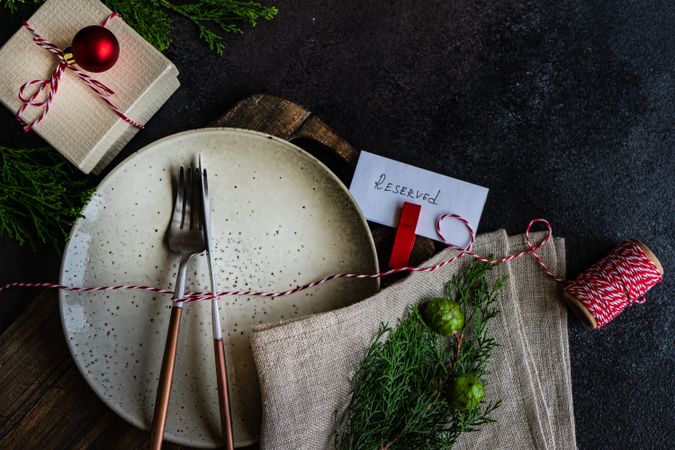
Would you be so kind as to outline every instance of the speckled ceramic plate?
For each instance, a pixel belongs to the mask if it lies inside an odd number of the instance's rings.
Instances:
[[[83,286],[118,284],[145,284],[173,289],[178,261],[165,245],[165,233],[173,206],[172,181],[180,165],[189,165],[200,152],[209,173],[216,269],[220,289],[249,288],[283,290],[331,273],[347,271],[372,272],[378,269],[373,241],[366,223],[344,185],[316,159],[292,144],[260,133],[232,129],[204,129],[177,134],[154,143],[125,160],[103,180],[74,227],[63,258],[61,280],[63,284]],[[139,291],[118,291],[92,294],[61,293],[60,306],[64,330],[72,354],[82,374],[97,394],[118,414],[140,428],[149,429],[170,311],[170,297]],[[221,305],[232,391],[235,439],[240,446],[256,441],[260,422],[260,399],[256,371],[249,348],[248,331],[258,324],[286,320],[347,305],[373,294],[379,286],[373,281],[340,280],[285,298],[226,298]],[[221,443],[209,306],[205,302],[191,304],[185,309],[165,439],[190,446],[213,447]],[[188,273],[187,288],[193,291],[208,290],[206,256],[193,257]]]

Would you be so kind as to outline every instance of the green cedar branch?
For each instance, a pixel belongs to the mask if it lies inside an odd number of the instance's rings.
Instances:
[[[0,146],[0,236],[7,236],[22,244],[29,243],[34,249],[41,244],[51,244],[58,250],[74,222],[79,216],[82,206],[91,196],[93,189],[87,188],[87,182],[75,167],[50,148],[12,148]]]
[[[44,0],[0,0],[0,5],[8,9],[10,12],[15,13],[22,6],[26,4],[34,3],[39,3]]]
[[[451,448],[461,433],[475,431],[482,426],[493,422],[492,414],[501,401],[488,402],[484,400],[474,408],[463,411],[452,406],[445,388],[455,376],[470,373],[482,378],[486,375],[490,356],[497,343],[489,336],[488,322],[499,313],[495,306],[498,292],[505,283],[506,277],[500,277],[490,284],[486,275],[494,266],[474,260],[463,272],[452,277],[445,287],[446,295],[461,305],[467,319],[462,330],[450,338],[442,337],[425,324],[419,306],[412,306],[404,319],[399,320],[395,327],[382,324],[359,369],[350,381],[352,396],[346,410],[336,417],[335,445],[338,450],[385,450],[417,448],[446,450]]]

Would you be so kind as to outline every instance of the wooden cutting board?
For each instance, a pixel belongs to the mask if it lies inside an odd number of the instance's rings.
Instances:
[[[45,290],[29,304],[28,308],[0,337],[0,449],[59,448],[75,449],[84,448],[107,448],[134,449],[147,447],[149,434],[130,425],[110,410],[88,386],[76,367],[68,350],[59,319],[58,294],[56,290]],[[210,125],[253,129],[295,142],[321,160],[348,184],[359,153],[319,118],[303,107],[287,100],[268,95],[256,95],[243,100]],[[394,236],[393,230],[373,225],[372,230],[380,261],[387,261]],[[418,237],[411,258],[411,264],[417,265],[435,253],[434,242]],[[178,449],[187,447],[166,443],[164,449]],[[384,287],[396,280],[383,280]]]

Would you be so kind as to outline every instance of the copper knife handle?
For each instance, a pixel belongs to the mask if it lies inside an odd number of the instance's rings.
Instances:
[[[230,403],[226,361],[224,347],[223,339],[214,339],[214,346],[216,365],[217,383],[218,387],[221,425],[224,438],[227,450],[234,450],[234,445]]]
[[[160,374],[152,425],[149,449],[154,450],[160,450],[162,445],[168,410],[176,356],[180,324],[182,313],[182,307],[173,306],[171,313],[169,326]]]

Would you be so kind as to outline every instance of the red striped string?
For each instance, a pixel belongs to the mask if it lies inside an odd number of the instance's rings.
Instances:
[[[65,69],[69,69],[83,82],[112,110],[123,120],[136,128],[143,129],[144,125],[126,116],[121,109],[112,102],[111,97],[115,94],[114,91],[73,65],[69,65],[66,61],[63,51],[54,44],[42,37],[28,22],[24,22],[24,27],[32,33],[34,42],[57,57],[59,62],[48,79],[37,79],[26,82],[19,88],[18,97],[22,105],[17,112],[16,117],[18,121],[24,125],[24,131],[28,132],[46,117],[57,93],[61,77]],[[41,112],[36,119],[27,124],[21,116],[29,106],[41,108]],[[121,16],[116,13],[112,13],[102,21],[101,26],[105,27],[112,18]],[[37,86],[36,90],[30,94],[25,91],[32,86]]]
[[[437,220],[436,229],[440,237],[449,247],[458,249],[460,252],[447,259],[432,266],[413,267],[409,266],[398,268],[376,273],[361,274],[357,273],[343,273],[333,274],[297,287],[283,291],[237,290],[223,291],[216,294],[201,292],[190,292],[185,294],[183,298],[173,300],[192,302],[226,296],[250,296],[269,297],[273,298],[290,295],[341,278],[370,279],[381,278],[403,272],[431,272],[442,268],[463,256],[467,255],[488,263],[494,264],[512,260],[531,253],[548,276],[557,281],[563,280],[555,276],[545,265],[540,257],[536,252],[549,241],[552,235],[551,225],[546,219],[538,218],[534,219],[528,224],[524,239],[528,249],[499,259],[487,259],[471,251],[475,241],[475,231],[465,218],[456,214],[443,214]],[[92,287],[87,288],[67,286],[49,283],[18,283],[14,282],[0,286],[0,292],[13,287],[41,287],[52,288],[76,292],[92,292],[122,290],[143,290],[166,294],[173,294],[171,290],[142,285],[123,285]],[[448,243],[441,230],[441,223],[447,219],[456,219],[464,224],[469,234],[469,243],[464,249]],[[547,232],[543,240],[536,245],[532,244],[530,237],[531,227],[537,223],[543,223],[547,228]]]
[[[628,306],[633,303],[642,303],[646,292],[654,286],[662,281],[663,277],[654,264],[634,241],[627,241],[618,248],[567,285],[566,290],[579,298],[596,319],[599,328],[610,322]],[[559,282],[565,281],[563,277],[556,276],[546,265],[537,251],[552,238],[552,227],[546,219],[536,218],[529,222],[524,235],[524,241],[527,249],[501,258],[489,259],[475,253],[471,250],[475,242],[475,232],[468,221],[462,216],[455,214],[443,214],[437,219],[436,230],[440,237],[449,247],[457,249],[458,253],[432,266],[412,267],[408,266],[375,273],[338,273],[283,291],[237,290],[222,291],[215,294],[204,292],[189,292],[182,298],[172,300],[191,302],[206,300],[227,296],[254,296],[274,298],[293,294],[341,278],[370,279],[381,278],[403,272],[430,272],[440,269],[462,257],[468,256],[490,264],[506,262],[531,254],[548,277]],[[16,282],[0,285],[0,292],[13,287],[36,287],[51,288],[76,292],[93,292],[123,290],[143,290],[163,294],[174,294],[171,290],[142,285],[122,285],[91,287],[78,287],[47,283],[27,283]],[[448,243],[441,230],[441,223],[447,219],[457,219],[465,225],[469,234],[469,242],[464,249]],[[545,225],[547,231],[542,241],[535,245],[531,241],[530,235],[532,227],[538,223]]]
[[[563,280],[555,276],[545,265],[542,260],[536,252],[549,241],[552,235],[551,225],[546,219],[538,218],[532,220],[527,227],[524,239],[528,249],[499,259],[487,259],[471,251],[475,241],[475,232],[469,222],[462,216],[455,214],[443,214],[437,219],[436,228],[437,232],[443,241],[450,247],[460,250],[460,252],[445,260],[431,266],[412,267],[408,266],[388,270],[382,272],[365,274],[349,273],[334,274],[288,290],[280,291],[237,290],[220,292],[214,297],[227,296],[246,296],[277,297],[290,295],[325,283],[339,278],[372,279],[381,278],[403,272],[431,272],[442,268],[456,260],[466,255],[491,264],[495,264],[508,261],[532,253],[542,268],[548,276],[557,281]],[[456,219],[463,223],[467,229],[470,237],[468,245],[463,248],[448,243],[441,230],[441,223],[448,218]],[[547,228],[547,233],[542,241],[536,245],[532,245],[530,238],[531,227],[537,223],[543,223]],[[191,293],[187,296],[187,301],[196,301],[214,298],[210,293]]]

